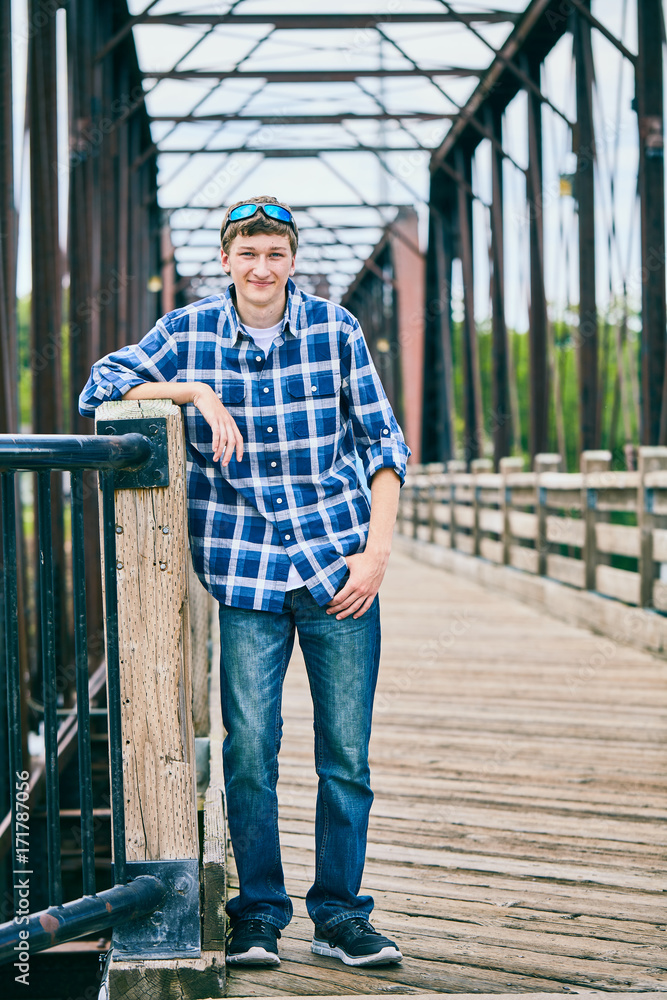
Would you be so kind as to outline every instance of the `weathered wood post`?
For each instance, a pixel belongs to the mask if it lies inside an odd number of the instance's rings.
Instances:
[[[562,463],[561,455],[554,453],[541,453],[534,456],[534,471],[536,475],[536,492],[537,504],[536,508],[537,520],[535,545],[537,553],[537,575],[546,576],[547,568],[548,542],[547,537],[547,519],[546,490],[541,486],[542,473],[559,471]]]
[[[447,462],[447,473],[449,476],[449,544],[451,549],[456,549],[456,533],[457,529],[456,518],[456,490],[455,475],[460,472],[465,472],[467,467],[465,462],[461,460],[451,460]]]
[[[607,450],[590,450],[582,452],[581,459],[581,472],[583,477],[582,494],[582,511],[584,522],[584,546],[582,555],[584,563],[584,587],[588,590],[596,590],[596,573],[598,562],[596,532],[597,514],[596,510],[597,500],[596,490],[589,489],[587,479],[589,473],[609,471],[611,461],[611,453]]]
[[[150,468],[114,474],[123,783],[124,835],[128,879],[144,874],[157,875],[169,888],[161,910],[148,918],[129,922],[115,929],[108,983],[109,999],[143,997],[151,989],[161,997],[209,997],[224,995],[224,953],[201,954],[199,890],[200,847],[198,834],[188,585],[189,563],[184,435],[180,408],[168,400],[107,402],[97,409],[96,432],[105,434],[142,433],[151,440],[156,460]]]
[[[640,606],[649,608],[654,606],[654,562],[655,558],[653,533],[655,525],[655,520],[652,489],[647,486],[646,477],[653,472],[667,470],[667,446],[645,446],[639,448],[638,464],[640,476],[637,503],[637,512],[640,540],[639,570],[640,578]]]
[[[477,477],[480,473],[489,472],[493,470],[493,463],[491,459],[483,458],[479,458],[471,460],[471,471],[473,475],[473,554],[476,558],[480,556],[480,541],[481,537],[480,524],[480,503],[479,488],[476,481]]]
[[[501,458],[499,464],[499,470],[502,477],[501,493],[503,522],[502,545],[502,565],[510,565],[510,556],[512,539],[510,518],[511,506],[511,489],[507,483],[507,478],[511,473],[523,471],[524,461],[522,457],[511,457],[507,456]]]

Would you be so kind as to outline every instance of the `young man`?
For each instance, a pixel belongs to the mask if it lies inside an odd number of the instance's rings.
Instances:
[[[226,291],[165,315],[138,345],[124,348],[96,362],[80,400],[81,413],[89,415],[104,400],[169,398],[184,407],[187,443],[189,532],[195,570],[220,605],[222,713],[227,734],[223,750],[228,822],[239,879],[239,894],[226,904],[231,926],[226,959],[229,963],[279,965],[277,938],[293,914],[281,867],[276,788],[282,724],[280,698],[296,630],[306,664],[314,708],[315,763],[318,776],[315,877],[305,901],[315,927],[311,951],[357,966],[402,960],[398,947],[369,924],[373,898],[359,893],[365,857],[368,817],[373,796],[369,785],[368,746],[380,648],[378,591],[387,565],[400,488],[409,453],[373,365],[358,322],[344,307],[300,292],[292,281],[299,233],[290,209],[270,197],[262,197],[230,207],[221,227],[222,266],[233,282]],[[370,483],[371,504],[357,477],[357,453]]]

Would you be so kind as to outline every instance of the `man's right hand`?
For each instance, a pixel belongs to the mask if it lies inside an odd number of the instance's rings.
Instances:
[[[194,383],[192,402],[199,410],[212,429],[213,435],[213,458],[214,463],[221,459],[222,466],[228,466],[234,452],[238,461],[242,460],[244,447],[242,437],[236,423],[211,386],[205,383]]]

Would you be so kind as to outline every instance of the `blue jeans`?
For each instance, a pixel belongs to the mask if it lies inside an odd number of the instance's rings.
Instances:
[[[222,715],[227,734],[222,748],[229,829],[239,878],[239,895],[229,901],[226,909],[232,923],[245,918],[259,916],[282,929],[292,917],[292,904],[285,889],[279,841],[277,796],[278,758],[282,732],[281,706],[283,683],[293,647],[296,629],[306,665],[314,709],[315,765],[319,778],[315,819],[315,880],[305,899],[312,921],[329,929],[350,916],[370,914],[374,900],[368,895],[358,895],[364,866],[369,812],[373,798],[369,780],[368,751],[372,710],[380,653],[379,598],[362,617],[337,620],[303,588],[287,592],[282,613],[247,610],[220,605]]]

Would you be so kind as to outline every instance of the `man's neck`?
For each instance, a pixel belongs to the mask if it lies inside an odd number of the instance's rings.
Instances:
[[[287,291],[282,303],[270,303],[264,308],[260,308],[246,301],[239,301],[238,294],[234,295],[235,308],[242,323],[254,329],[267,329],[279,323],[283,317],[287,300]]]

